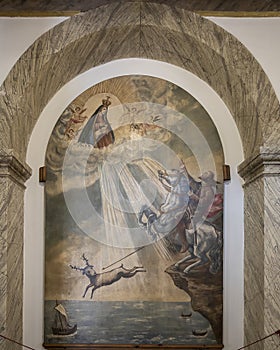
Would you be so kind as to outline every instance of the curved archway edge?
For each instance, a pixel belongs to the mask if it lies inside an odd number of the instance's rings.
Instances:
[[[273,327],[273,314],[276,309],[280,310],[280,304],[271,306],[267,295],[273,296],[277,291],[277,271],[270,268],[274,263],[278,222],[277,205],[279,196],[280,180],[279,128],[280,110],[279,103],[268,79],[260,66],[247,49],[231,35],[213,23],[193,13],[170,6],[146,2],[126,2],[124,3],[113,3],[73,17],[58,25],[40,38],[29,48],[16,64],[1,87],[0,102],[0,120],[1,134],[0,147],[1,183],[3,190],[1,194],[2,211],[4,215],[1,216],[2,234],[5,239],[4,256],[1,261],[5,273],[2,277],[6,292],[1,314],[6,316],[5,325],[11,336],[21,334],[21,309],[20,305],[22,280],[23,208],[24,183],[30,175],[30,170],[25,161],[27,146],[33,127],[47,103],[64,84],[83,72],[93,67],[116,59],[133,57],[154,59],[171,63],[189,71],[208,83],[219,95],[226,104],[234,118],[242,140],[246,160],[240,167],[240,173],[245,179],[245,281],[245,332],[246,338],[255,339]],[[259,310],[260,305],[266,306],[267,311],[261,321],[254,310]],[[17,298],[11,299],[8,295],[13,290],[18,290]],[[14,319],[18,319],[18,327],[14,327]],[[13,314],[13,328],[9,318]],[[17,257],[14,265],[9,263]]]
[[[47,102],[64,84],[79,74],[93,67],[116,59],[132,57],[155,59],[176,65],[191,72],[206,82],[217,92],[227,105],[236,122],[242,139],[246,159],[264,145],[268,147],[279,140],[272,126],[275,118],[279,120],[279,103],[271,85],[265,74],[257,62],[249,52],[237,39],[215,24],[193,13],[184,10],[148,2],[144,4],[136,2],[127,2],[108,5],[71,18],[55,27],[36,41],[18,61],[2,86],[0,104],[2,112],[2,129],[11,131],[1,139],[1,147],[15,150],[22,159],[25,154],[29,137],[36,121]],[[21,138],[16,135],[20,132]]]

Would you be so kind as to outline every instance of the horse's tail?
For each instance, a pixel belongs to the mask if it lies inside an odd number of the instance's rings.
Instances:
[[[209,269],[210,273],[215,274],[219,271],[222,265],[222,249],[223,245],[222,234],[220,231],[216,230],[215,231],[217,238],[216,243],[209,253],[210,260],[211,262],[210,267]]]

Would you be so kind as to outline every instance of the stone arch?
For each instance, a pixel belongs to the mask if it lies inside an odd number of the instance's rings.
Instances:
[[[2,140],[2,147],[15,150],[24,157],[29,136],[35,123],[48,100],[68,81],[92,67],[120,58],[136,57],[160,60],[176,65],[191,72],[209,84],[221,97],[227,105],[233,116],[240,132],[246,157],[258,150],[260,146],[279,139],[271,127],[273,119],[279,115],[279,104],[272,87],[261,67],[250,53],[238,40],[221,28],[208,20],[185,10],[147,2],[143,4],[136,2],[110,4],[73,17],[58,25],[40,38],[27,50],[14,67],[1,88],[2,94],[0,104],[2,111],[2,129],[11,131]],[[16,130],[22,134],[18,137]]]
[[[19,330],[21,326],[21,309],[20,305],[22,280],[23,204],[24,182],[30,175],[30,170],[25,160],[28,141],[33,128],[43,109],[54,94],[66,83],[78,75],[95,66],[117,59],[133,57],[154,59],[171,63],[191,72],[206,82],[218,93],[233,115],[241,136],[246,160],[240,167],[240,172],[246,181],[245,194],[246,213],[248,218],[245,224],[245,231],[249,238],[246,245],[245,270],[249,283],[245,295],[251,307],[245,315],[245,329],[247,336],[254,339],[258,336],[249,334],[253,332],[260,335],[271,327],[270,311],[261,319],[256,319],[257,326],[252,331],[249,322],[256,318],[251,309],[265,304],[266,297],[264,279],[266,267],[272,263],[261,258],[252,263],[253,254],[249,245],[257,243],[250,227],[254,225],[254,218],[258,217],[258,225],[254,233],[259,239],[257,250],[261,253],[269,251],[270,247],[264,245],[265,241],[274,242],[276,236],[277,200],[280,194],[269,189],[279,187],[279,146],[280,140],[278,133],[280,107],[272,86],[259,64],[244,46],[231,35],[213,23],[193,13],[175,7],[148,2],[130,2],[113,3],[73,17],[58,25],[38,39],[20,58],[1,87],[0,94],[0,156],[2,191],[1,196],[2,209],[1,223],[6,241],[2,261],[6,273],[1,276],[6,289],[6,298],[0,311],[7,317],[5,323],[7,331],[12,324],[7,315],[14,314],[13,323],[17,318]],[[274,275],[270,273],[271,285],[266,280],[270,295],[277,291]],[[265,221],[265,204],[270,210],[268,215],[273,225]],[[251,296],[255,285],[261,291],[255,299]],[[18,291],[17,297],[12,300],[8,296],[14,290]],[[17,257],[15,265],[9,264],[15,255]],[[280,308],[278,303],[273,310]],[[17,278],[13,277],[16,270]],[[10,334],[12,338],[14,329]]]

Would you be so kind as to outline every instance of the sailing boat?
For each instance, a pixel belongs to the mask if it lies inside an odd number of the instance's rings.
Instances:
[[[74,334],[77,330],[77,324],[71,326],[68,321],[68,316],[64,306],[56,301],[56,305],[54,308],[56,312],[55,315],[54,326],[52,327],[52,331],[54,335],[65,336]]]

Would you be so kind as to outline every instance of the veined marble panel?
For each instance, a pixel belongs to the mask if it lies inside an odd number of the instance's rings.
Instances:
[[[0,177],[0,189],[1,187],[0,196],[0,332],[4,333],[6,329],[6,321],[7,307],[6,309],[7,304],[6,300],[7,292],[7,281],[8,277],[7,270],[7,248],[8,246],[6,237],[7,235],[7,231],[6,229],[7,225],[6,214],[8,202],[7,201],[7,197],[8,187],[6,184],[6,180]],[[0,349],[5,348],[7,342],[0,338]]]
[[[8,250],[7,269],[8,277],[7,290],[6,301],[7,299],[6,314],[6,335],[10,338],[20,342],[22,338],[22,312],[23,304],[22,306],[23,294],[23,246],[22,242],[23,238],[23,229],[18,229],[17,231],[21,237],[18,238],[19,242],[18,244],[14,243],[9,244]],[[11,343],[8,347],[8,349],[14,349],[15,345]]]
[[[245,198],[245,252],[244,256],[245,274],[245,344],[256,340],[275,332],[279,327],[280,302],[279,301],[280,284],[279,273],[280,268],[278,243],[279,239],[280,217],[280,152],[272,152],[263,147],[262,149],[263,153],[254,156],[242,163],[239,167],[239,172],[245,180],[244,190]],[[253,345],[257,349],[277,349],[280,343],[279,336],[274,336],[263,342]]]
[[[244,308],[245,306],[244,317],[245,345],[263,337],[264,327],[264,317],[263,313],[264,303],[264,276],[265,272],[264,259],[263,219],[264,210],[263,197],[264,192],[262,179],[258,180],[245,186],[244,215],[245,219],[244,228],[245,233],[244,252]],[[263,345],[257,345],[256,350],[261,350]]]
[[[280,312],[280,251],[280,181],[280,170],[278,177],[274,176],[265,178],[264,182],[265,194],[264,202],[265,206],[264,231],[264,264],[266,268],[265,270],[264,283],[264,290],[265,302],[264,307],[265,329],[265,334],[271,334],[280,328],[279,316]],[[266,348],[273,350],[280,347],[280,336],[273,336],[270,340],[266,342]]]
[[[279,120],[279,104],[269,81],[257,62],[245,47],[233,37],[215,24],[195,14],[179,8],[147,2],[126,2],[107,5],[73,17],[57,26],[37,40],[34,44],[19,60],[2,86],[0,100],[1,115],[0,126],[3,130],[12,130],[8,133],[2,133],[1,146],[13,148],[24,158],[30,133],[43,108],[52,96],[67,82],[79,74],[95,66],[117,59],[130,57],[151,58],[175,64],[190,71],[204,80],[217,91],[228,106],[239,128],[246,156],[259,149],[263,142],[280,142],[272,122]]]
[[[23,220],[24,188],[24,182],[30,175],[30,168],[24,165],[16,158],[11,150],[0,153],[0,184],[1,188],[0,195],[0,281],[0,329],[2,334],[12,339],[20,341],[22,337],[22,314],[23,280]],[[1,349],[10,350],[15,348],[14,344],[6,340],[1,340]]]

